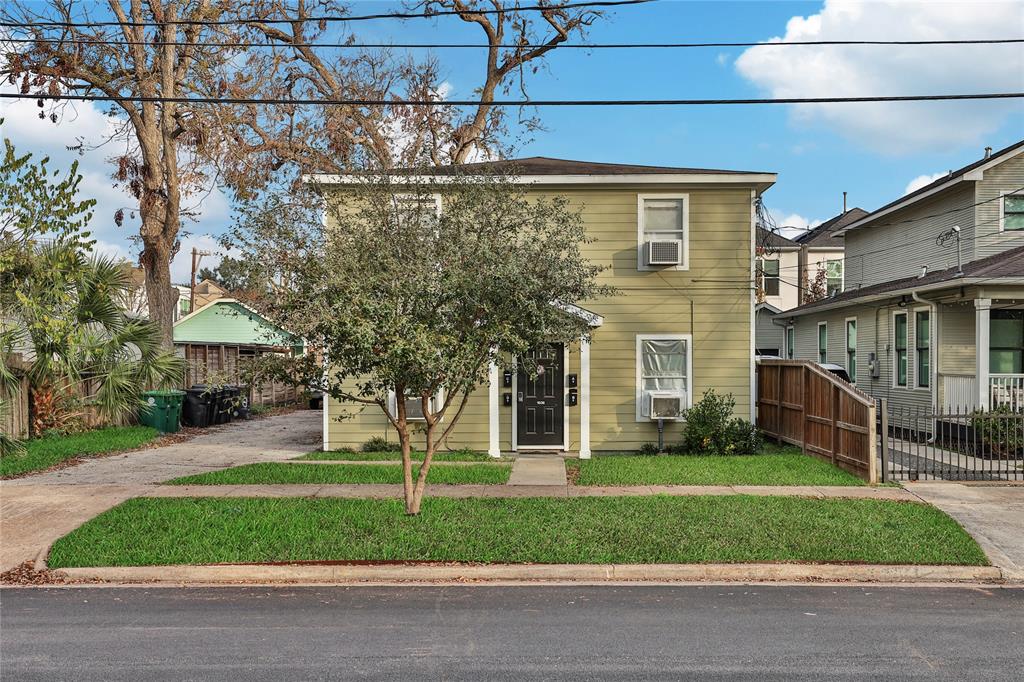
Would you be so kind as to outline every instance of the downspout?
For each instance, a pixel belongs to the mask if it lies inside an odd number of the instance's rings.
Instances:
[[[911,295],[914,301],[930,306],[929,328],[929,352],[932,356],[929,365],[929,377],[931,392],[932,411],[933,415],[937,414],[937,397],[938,393],[937,376],[937,369],[939,360],[938,353],[938,336],[936,332],[938,324],[938,311],[936,301],[921,298],[915,290]],[[928,440],[929,444],[935,441],[937,429],[933,427],[931,436]],[[915,340],[917,331],[915,322]]]

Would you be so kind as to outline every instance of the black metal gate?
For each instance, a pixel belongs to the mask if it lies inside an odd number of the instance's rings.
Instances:
[[[1024,479],[1024,412],[1001,409],[990,411],[936,411],[889,405],[883,398],[879,406],[879,432],[882,480],[1019,481]]]

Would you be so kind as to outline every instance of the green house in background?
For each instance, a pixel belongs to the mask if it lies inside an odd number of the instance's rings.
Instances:
[[[301,355],[306,351],[303,339],[282,328],[251,307],[233,298],[219,298],[183,317],[174,324],[173,337],[177,353],[187,361],[188,367],[185,386],[190,387],[196,384],[217,383],[227,379],[232,383],[242,383],[242,371],[246,363],[265,353]],[[250,388],[250,403],[258,405],[291,402],[298,398],[295,388],[277,383]]]

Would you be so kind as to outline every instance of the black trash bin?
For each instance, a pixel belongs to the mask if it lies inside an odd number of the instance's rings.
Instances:
[[[205,428],[214,423],[213,419],[215,408],[216,393],[208,391],[206,386],[199,384],[186,389],[182,410],[182,424],[186,426]]]
[[[239,394],[239,388],[236,386],[231,386],[227,385],[222,387],[217,393],[216,412],[214,423],[219,424],[228,423],[232,421],[234,405]]]
[[[237,391],[232,400],[232,419],[249,419],[249,387],[244,385],[231,387]]]

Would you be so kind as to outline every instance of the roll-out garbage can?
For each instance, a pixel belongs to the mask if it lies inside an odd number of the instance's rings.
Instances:
[[[217,392],[208,390],[206,385],[197,384],[186,390],[182,413],[182,422],[185,426],[205,428],[213,424],[216,406]]]
[[[249,387],[245,385],[240,385],[235,387],[238,393],[232,398],[232,419],[249,419]]]
[[[216,408],[216,412],[214,420],[214,424],[222,424],[232,421],[233,411],[234,404],[239,392],[237,386],[226,386],[220,388],[217,395]]]
[[[142,393],[145,404],[139,411],[139,419],[142,424],[153,427],[163,433],[176,433],[179,429],[183,400],[186,395],[184,391],[176,390],[155,390]]]

